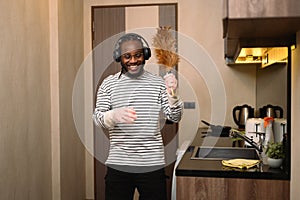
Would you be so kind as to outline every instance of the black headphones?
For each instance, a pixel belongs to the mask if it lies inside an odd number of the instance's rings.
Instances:
[[[144,59],[147,60],[151,57],[151,51],[147,42],[143,37],[135,33],[128,33],[119,38],[119,39],[116,43],[113,54],[113,57],[116,62],[120,62],[121,60],[121,51],[120,47],[121,45],[124,41],[135,40],[140,41],[143,47],[143,51]]]

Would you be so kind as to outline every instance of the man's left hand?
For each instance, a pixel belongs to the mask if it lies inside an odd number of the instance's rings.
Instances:
[[[165,75],[164,78],[168,94],[171,94],[169,95],[173,96],[175,95],[175,91],[177,88],[177,80],[174,74],[173,73],[169,73]]]

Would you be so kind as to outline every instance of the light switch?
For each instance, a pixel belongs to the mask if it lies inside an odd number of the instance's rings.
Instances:
[[[195,102],[184,102],[184,109],[195,109]]]

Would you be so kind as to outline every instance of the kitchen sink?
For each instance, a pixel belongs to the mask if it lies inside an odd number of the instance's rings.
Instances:
[[[191,159],[213,160],[219,160],[238,159],[236,158],[243,159],[252,159],[259,160],[259,156],[255,148],[247,148],[227,147],[211,147],[199,146],[195,146],[195,147],[192,154]]]

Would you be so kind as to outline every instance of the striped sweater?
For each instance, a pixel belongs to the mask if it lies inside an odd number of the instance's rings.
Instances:
[[[164,82],[162,78],[145,71],[142,75],[137,78],[130,78],[124,75],[119,78],[119,73],[111,75],[104,80],[98,90],[96,103],[93,118],[97,126],[108,128],[104,123],[104,113],[109,110],[121,107],[133,107],[137,114],[137,118],[133,124],[122,124],[120,123],[109,129],[110,145],[109,155],[106,161],[107,165],[142,166],[160,166],[165,164],[164,153],[164,148],[159,124],[160,112],[163,111],[165,117],[174,122],[178,122],[181,118],[183,108],[181,99],[170,105]]]

